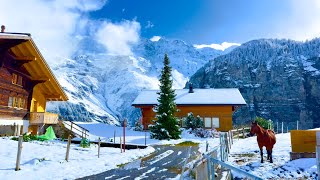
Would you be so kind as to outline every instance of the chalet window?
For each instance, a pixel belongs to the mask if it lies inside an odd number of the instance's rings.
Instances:
[[[211,117],[206,117],[205,116],[204,121],[205,128],[211,128]]]
[[[13,107],[18,107],[18,98],[17,97],[13,97]]]
[[[20,101],[19,106],[20,108],[24,108],[25,104],[25,99],[23,98],[19,98],[19,103]]]
[[[22,76],[18,76],[18,80],[17,84],[22,86],[23,80]]]
[[[12,76],[12,84],[17,84],[18,78],[17,74],[13,73]]]
[[[23,84],[23,77],[18,75],[14,73],[12,75],[12,84],[14,84],[22,86]]]
[[[217,117],[213,117],[212,120],[212,127],[215,128],[219,128],[220,127],[219,124],[220,126],[219,119],[218,117]]]
[[[13,107],[13,97],[9,97],[8,105],[9,107]]]

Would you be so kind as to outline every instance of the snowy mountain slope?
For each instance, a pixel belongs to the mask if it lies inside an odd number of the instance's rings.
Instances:
[[[194,86],[203,88],[210,87],[218,88],[225,87],[239,88],[248,105],[235,113],[234,119],[236,123],[242,123],[250,121],[254,116],[259,116],[276,121],[285,123],[289,130],[296,127],[296,120],[300,123],[299,127],[308,128],[319,127],[319,123],[320,114],[318,110],[320,106],[320,39],[304,42],[300,42],[288,40],[263,39],[246,42],[228,54],[216,58],[208,63],[193,75],[190,79]]]
[[[132,107],[131,103],[142,89],[158,89],[158,78],[162,67],[164,54],[168,53],[173,69],[174,88],[183,88],[189,77],[207,62],[211,59],[224,53],[225,52],[209,48],[197,49],[191,45],[179,40],[170,40],[162,38],[157,41],[152,41],[148,39],[142,39],[141,42],[132,49],[134,55],[128,56],[110,55],[105,53],[102,47],[89,39],[84,39],[75,55],[74,60],[66,59],[64,63],[53,68],[56,75],[59,81],[67,92],[70,99],[68,103],[49,103],[48,110],[58,112],[66,119],[76,121],[89,121],[94,120],[111,124],[119,124],[119,120],[127,118],[131,121],[137,120],[140,115],[140,111]]]

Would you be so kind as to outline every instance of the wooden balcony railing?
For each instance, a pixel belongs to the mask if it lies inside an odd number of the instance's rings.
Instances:
[[[41,113],[37,112],[38,113],[32,112],[30,114],[30,124],[57,124],[58,122],[58,114],[51,113],[45,112]]]

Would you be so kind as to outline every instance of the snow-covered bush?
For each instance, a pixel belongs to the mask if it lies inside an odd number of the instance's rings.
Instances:
[[[206,138],[210,138],[219,137],[219,132],[215,129],[207,130],[209,129],[200,128],[196,128],[196,129],[189,131],[197,137]]]
[[[140,121],[141,120],[138,120],[135,122],[134,129],[132,130],[137,131],[143,131],[143,126]]]
[[[189,114],[188,112],[188,116],[183,119],[186,127],[188,129],[192,128],[191,129],[193,130],[197,128],[203,128],[204,126],[203,120],[201,120],[200,116],[196,116],[196,118],[191,111]]]

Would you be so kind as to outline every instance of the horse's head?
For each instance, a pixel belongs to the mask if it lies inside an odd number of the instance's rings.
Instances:
[[[259,129],[258,125],[256,121],[253,121],[251,125],[250,134],[250,136],[254,136],[252,135],[256,134],[257,131],[259,131]]]

